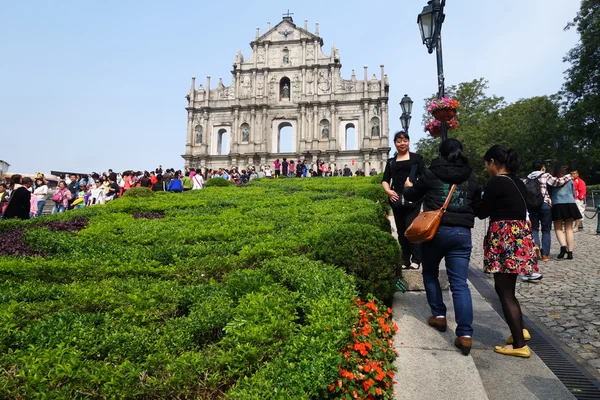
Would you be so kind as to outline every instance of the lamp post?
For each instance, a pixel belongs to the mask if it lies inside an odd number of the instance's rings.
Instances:
[[[400,103],[401,108],[402,110],[402,114],[400,118],[401,124],[403,129],[407,134],[410,125],[413,102],[411,98],[406,94],[405,94]]]
[[[429,54],[433,53],[434,48],[436,51],[438,82],[438,99],[443,98],[445,93],[445,81],[443,69],[442,44],[441,37],[441,31],[443,23],[445,19],[444,9],[446,0],[430,0],[419,15],[417,20],[421,33],[423,44],[427,46]],[[447,139],[447,123],[441,120],[442,141]]]

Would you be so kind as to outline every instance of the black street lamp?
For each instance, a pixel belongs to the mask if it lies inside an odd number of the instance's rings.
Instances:
[[[400,103],[401,108],[402,110],[402,114],[400,118],[401,124],[404,131],[408,133],[408,130],[410,125],[413,102],[409,96],[405,94]]]
[[[417,20],[421,33],[423,44],[426,45],[430,54],[436,49],[438,81],[438,99],[443,98],[445,93],[445,81],[443,69],[442,44],[441,37],[441,31],[443,23],[445,19],[444,9],[446,0],[430,0],[419,15]],[[447,125],[444,121],[441,122],[442,140],[447,140]]]

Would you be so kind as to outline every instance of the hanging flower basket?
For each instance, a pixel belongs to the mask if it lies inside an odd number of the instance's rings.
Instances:
[[[430,133],[432,137],[436,138],[441,136],[441,122],[435,119],[430,119],[432,120],[427,121],[425,125],[425,131]]]
[[[441,121],[447,122],[454,118],[457,114],[457,113],[456,109],[450,108],[445,108],[441,109],[437,109],[432,112],[432,114],[436,120]]]
[[[437,138],[441,137],[442,133],[441,128],[440,126],[436,126],[434,127],[431,128],[433,129],[429,130],[429,132],[432,137]]]
[[[436,119],[432,119],[427,121],[425,125],[425,131],[430,133],[432,137],[436,138],[441,136],[441,121]],[[446,123],[448,130],[453,130],[458,128],[459,122],[455,119],[451,119]]]
[[[447,97],[443,97],[442,99],[432,101],[426,110],[437,120],[446,122],[454,118],[457,114],[457,110],[460,106],[458,101]]]
[[[459,122],[455,119],[454,118],[446,122],[447,126],[449,130],[454,130],[458,128],[459,126]]]

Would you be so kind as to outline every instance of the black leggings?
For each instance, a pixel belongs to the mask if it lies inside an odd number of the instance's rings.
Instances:
[[[398,234],[398,240],[401,246],[402,250],[403,263],[407,266],[411,264],[411,262],[417,264],[421,264],[420,249],[420,244],[412,243],[405,238],[404,233],[420,212],[420,206],[412,208],[408,208],[394,209],[393,212],[395,222]]]
[[[501,273],[494,274],[495,288],[501,302],[505,318],[513,337],[513,348],[520,348],[526,345],[523,335],[524,324],[520,305],[515,295],[515,291],[517,276],[517,274]]]

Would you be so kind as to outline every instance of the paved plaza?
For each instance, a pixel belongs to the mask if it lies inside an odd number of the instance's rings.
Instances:
[[[598,260],[600,253],[600,236],[595,236],[597,220],[585,219],[585,230],[575,233],[574,260],[558,260],[556,256],[560,248],[553,232],[552,237],[551,261],[540,263],[543,280],[534,282],[519,282],[517,288],[519,299],[529,315],[534,317],[548,328],[565,344],[588,364],[589,369],[600,375],[600,267]],[[487,227],[485,222],[477,220],[473,235],[473,249],[471,265],[477,268],[482,266],[483,253],[481,244]]]

